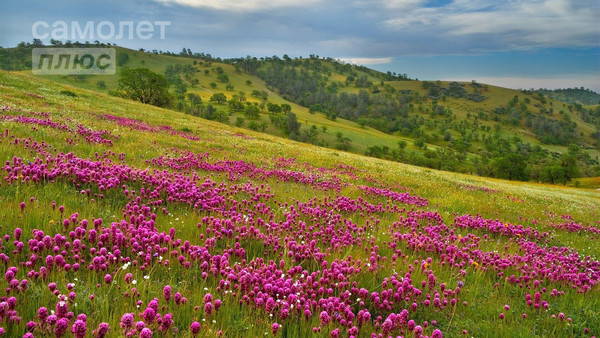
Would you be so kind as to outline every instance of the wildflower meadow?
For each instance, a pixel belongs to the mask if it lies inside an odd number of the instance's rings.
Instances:
[[[285,337],[516,337],[541,336],[591,337],[600,333],[600,197],[597,191],[527,183],[517,183],[425,169],[326,149],[235,128],[186,115],[69,87],[77,97],[60,95],[60,85],[2,71],[0,75],[0,271],[4,293],[0,297],[0,335],[15,337],[236,337],[280,336]]]

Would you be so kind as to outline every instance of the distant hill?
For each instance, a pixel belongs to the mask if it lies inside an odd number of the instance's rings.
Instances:
[[[564,102],[573,104],[592,105],[596,105],[600,104],[600,94],[593,91],[582,87],[578,88],[571,88],[550,90],[546,89],[540,89],[536,91],[556,100]]]
[[[0,228],[3,240],[1,253],[7,294],[3,311],[12,315],[1,324],[6,337],[49,336],[69,327],[81,337],[102,336],[101,330],[111,329],[106,337],[138,336],[173,337],[212,336],[239,337],[368,337],[373,336],[446,337],[589,337],[600,332],[600,250],[599,195],[592,180],[573,181],[576,188],[486,178],[427,169],[306,144],[56,82],[21,72],[0,71]],[[198,69],[207,70],[221,66],[232,82],[251,77],[235,73],[231,65],[220,64]],[[47,309],[56,309],[63,326],[47,315]],[[375,133],[352,144],[381,139]],[[535,309],[540,294],[548,302]],[[259,88],[260,79],[253,78],[252,88]],[[55,296],[68,291],[69,299]],[[534,294],[530,306],[524,301]],[[189,89],[199,92],[200,84]]]
[[[172,109],[199,117],[316,145],[437,169],[512,179],[529,179],[558,183],[579,176],[600,176],[600,106],[585,106],[558,101],[541,92],[512,90],[476,82],[418,81],[410,79],[404,74],[386,73],[324,57],[250,57],[223,59],[185,49],[179,53],[139,50],[113,46],[117,51],[117,69],[143,67],[165,76],[176,99]],[[60,76],[42,76],[56,82],[105,93],[116,93],[119,74],[114,76],[96,75]],[[0,49],[0,68],[22,71],[31,67],[31,44],[21,43],[16,48]],[[99,46],[94,44],[71,43],[71,46]],[[518,175],[509,171],[516,166]]]

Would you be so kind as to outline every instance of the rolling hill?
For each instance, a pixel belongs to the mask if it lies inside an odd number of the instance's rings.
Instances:
[[[519,91],[477,83],[452,83],[441,81],[414,81],[403,75],[383,73],[366,68],[312,55],[307,58],[271,57],[258,59],[250,57],[224,60],[184,49],[180,54],[140,51],[116,47],[120,67],[144,67],[167,76],[177,100],[173,108],[193,115],[318,145],[431,168],[505,178],[515,178],[506,173],[506,167],[515,166],[507,158],[511,154],[520,154],[527,168],[520,179],[565,183],[579,176],[590,177],[599,176],[600,106],[585,106],[557,101],[534,91]],[[105,93],[116,92],[119,76],[48,76],[52,81]],[[281,112],[281,105],[287,105],[301,125],[300,130],[289,132],[285,112]],[[211,101],[214,94],[224,93],[225,102]],[[257,114],[247,112],[249,104],[259,107]],[[17,48],[4,53],[18,55]],[[557,175],[550,173],[550,166],[556,169]]]
[[[462,336],[596,336],[600,330],[597,310],[600,306],[599,194],[595,190],[493,179],[429,169],[312,145],[205,119],[35,77],[22,72],[0,71],[0,154],[3,165],[0,175],[0,219],[2,284],[7,294],[0,302],[3,319],[0,330],[9,336],[65,334],[67,330],[80,336],[162,335],[167,336],[274,336],[301,337],[393,335]],[[353,126],[351,122],[330,120],[314,115],[333,126]],[[387,134],[373,130],[373,139]],[[253,87],[261,82],[252,78]]]
[[[570,88],[550,90],[546,89],[542,89],[536,90],[541,93],[557,100],[572,104],[587,105],[595,105],[600,104],[600,94],[585,88],[582,87],[578,88]]]

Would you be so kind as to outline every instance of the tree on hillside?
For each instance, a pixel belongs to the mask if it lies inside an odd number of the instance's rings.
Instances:
[[[217,79],[221,82],[225,83],[229,82],[229,78],[228,75],[224,74],[219,74],[217,77]]]
[[[267,102],[267,110],[271,113],[276,114],[281,112],[282,111],[282,107],[277,104],[271,103],[272,102]]]
[[[566,184],[567,182],[565,175],[565,171],[563,167],[559,165],[552,165],[550,166],[545,166],[542,170],[539,178],[542,182],[546,182],[550,183],[555,184],[559,183]]]
[[[347,151],[351,148],[351,140],[343,135],[341,132],[337,132],[336,135],[337,141],[335,145],[336,148],[340,150]]]
[[[565,181],[569,181],[574,178],[580,177],[580,171],[579,167],[578,158],[579,153],[572,150],[574,150],[571,146],[568,153],[564,154],[560,157],[558,161],[560,166],[564,169],[565,175]],[[579,147],[575,146],[578,152],[579,151]]]
[[[200,96],[192,93],[188,93],[187,96],[188,100],[189,100],[191,105],[194,106],[200,106],[200,105],[202,102],[202,100]]]
[[[397,142],[398,146],[398,147],[400,151],[404,151],[407,146],[407,142],[403,140],[401,140]]]
[[[301,124],[297,119],[296,115],[291,112],[287,114],[286,132],[287,131],[288,136],[296,136],[299,134],[300,130]]]
[[[172,103],[173,99],[171,95],[168,91],[169,85],[165,77],[162,75],[151,71],[147,68],[141,68],[127,69],[121,71],[117,92],[119,96],[138,101],[142,103],[149,104],[161,107],[170,107]]]
[[[260,115],[260,109],[255,105],[247,105],[244,113],[247,118],[250,119],[258,119]]]
[[[122,66],[126,65],[129,61],[129,55],[126,53],[119,53],[117,57],[117,62],[118,66]]]
[[[244,110],[244,104],[236,98],[232,97],[232,99],[228,101],[228,105],[230,109],[231,112],[239,112]]]
[[[307,140],[312,143],[315,143],[317,139],[318,133],[318,129],[316,125],[312,125],[311,128],[304,130],[304,135]]]
[[[291,112],[292,109],[290,105],[285,103],[283,103],[280,105],[283,112],[287,114],[287,113]]]
[[[526,172],[527,163],[521,154],[513,153],[506,156],[497,158],[493,161],[494,175],[499,178],[507,179],[512,180],[527,180],[528,178]]]
[[[242,127],[244,124],[244,120],[245,122],[244,118],[240,117],[237,117],[235,122],[235,126],[238,127]]]
[[[225,103],[227,100],[226,96],[222,93],[216,93],[212,95],[209,100],[212,102],[215,102],[221,104]]]

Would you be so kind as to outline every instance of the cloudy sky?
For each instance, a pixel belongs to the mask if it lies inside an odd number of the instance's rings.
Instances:
[[[0,6],[0,46],[9,47],[33,39],[32,25],[40,20],[52,25],[55,21],[77,22],[83,27],[89,21],[111,21],[117,26],[120,21],[171,21],[162,40],[157,34],[151,39],[108,39],[101,42],[115,42],[125,47],[177,51],[184,47],[222,57],[288,55],[293,57],[314,54],[366,65],[379,70],[405,73],[412,78],[472,80],[516,88],[559,88],[579,86],[600,90],[600,1],[594,0],[301,0],[107,0],[101,1],[24,0],[20,1],[1,1]]]

